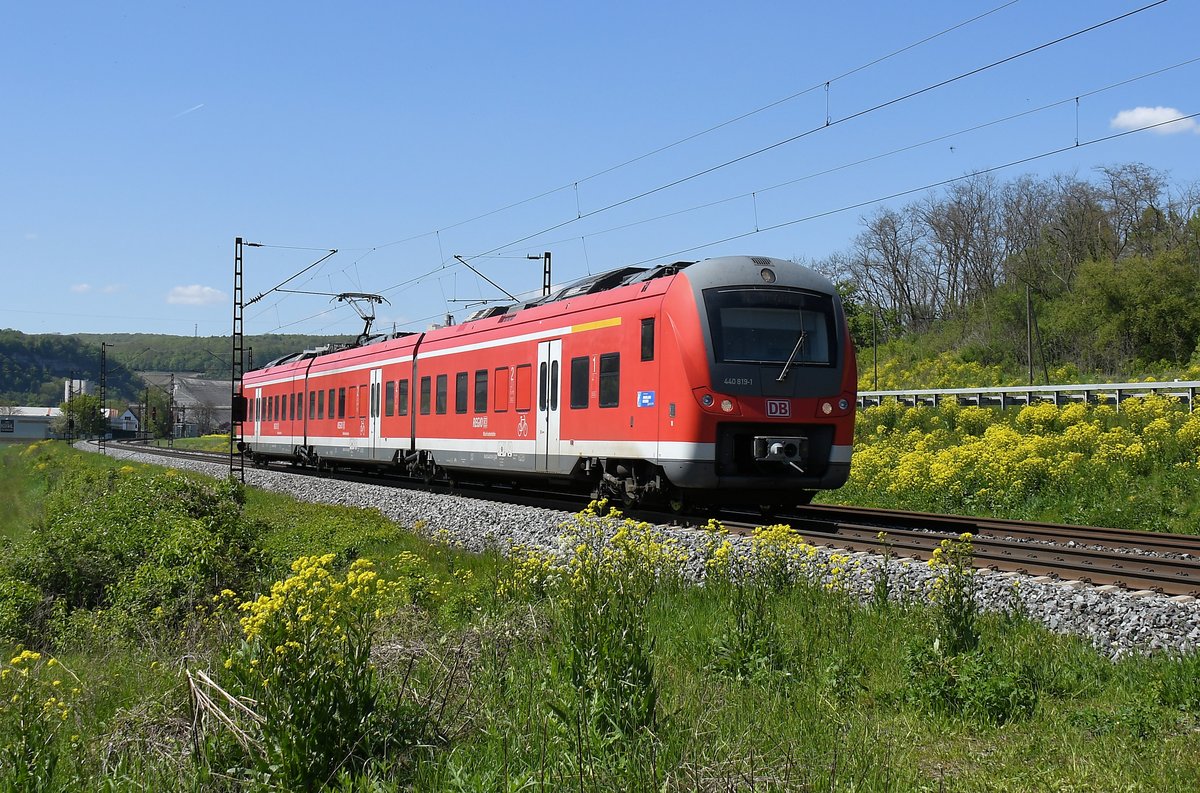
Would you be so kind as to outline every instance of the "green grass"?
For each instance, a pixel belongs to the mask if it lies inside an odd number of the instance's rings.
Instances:
[[[216,434],[197,437],[179,438],[174,439],[169,442],[165,439],[158,439],[154,441],[154,445],[164,447],[169,445],[179,449],[228,453],[230,446],[230,439],[228,434]]]
[[[689,588],[661,578],[633,618],[595,623],[644,627],[658,697],[651,731],[617,734],[573,720],[604,706],[581,697],[598,678],[572,683],[571,668],[633,681],[601,658],[638,658],[623,651],[637,631],[587,644],[571,633],[592,620],[565,602],[519,594],[499,598],[496,584],[514,573],[497,555],[473,556],[431,542],[369,510],[301,504],[275,494],[247,491],[241,519],[255,541],[238,599],[251,599],[285,577],[295,556],[334,553],[339,571],[359,555],[372,558],[400,595],[375,628],[373,658],[387,712],[387,740],[375,739],[371,756],[330,786],[339,791],[547,790],[1162,791],[1200,788],[1200,659],[1130,658],[1113,664],[1076,639],[1056,636],[1019,617],[985,616],[979,622],[981,670],[964,685],[987,686],[1000,674],[1018,671],[1037,693],[1032,713],[1001,722],[954,710],[912,686],[907,656],[912,647],[929,647],[935,622],[927,607],[893,605],[876,610],[849,603],[841,594],[800,583],[770,590],[759,618],[770,641],[735,656],[727,654],[737,617],[731,583]],[[122,613],[119,597],[110,608],[60,608],[38,617],[45,628],[35,649],[52,652],[70,674],[44,669],[64,679],[71,712],[59,735],[61,756],[53,782],[68,790],[256,790],[246,777],[228,778],[242,755],[223,726],[205,719],[201,754],[193,752],[187,671],[204,670],[229,686],[223,663],[242,643],[239,613],[212,605],[213,580],[180,595],[165,561],[137,583],[147,597],[192,598],[195,606],[182,617],[156,619],[149,599]],[[95,482],[145,481],[145,487],[194,491],[141,467],[47,446],[27,454],[3,452],[6,493],[14,507],[4,524],[14,546],[43,540],[10,514],[38,517],[48,495],[58,505],[74,482],[89,482],[89,511],[98,531],[117,531],[99,505]],[[4,583],[37,573],[10,560],[37,558],[21,552],[0,565],[0,632],[6,605]],[[0,747],[17,735],[0,712]],[[628,607],[624,585],[605,591]],[[581,646],[599,656],[571,656]],[[170,545],[147,551],[165,558]],[[0,790],[10,781],[0,766]]]
[[[41,513],[40,507],[45,491],[45,479],[37,475],[23,456],[28,456],[29,445],[15,445],[5,444],[0,446],[0,504],[6,505],[0,511],[0,540],[17,540],[27,535],[30,528]]]

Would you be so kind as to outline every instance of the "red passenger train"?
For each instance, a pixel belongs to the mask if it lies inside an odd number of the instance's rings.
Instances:
[[[372,337],[352,347],[328,347],[290,355],[246,374],[241,388],[248,405],[241,448],[256,464],[280,459],[306,465],[384,468],[431,480],[548,480],[630,503],[788,505],[807,502],[817,490],[841,487],[849,473],[856,399],[856,361],[841,302],[830,281],[793,262],[765,257],[733,256],[647,268],[626,268],[587,278],[533,303],[485,309],[459,325]]]

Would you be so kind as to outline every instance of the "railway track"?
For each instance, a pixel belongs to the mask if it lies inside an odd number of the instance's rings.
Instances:
[[[869,508],[813,505],[794,509],[773,521],[788,523],[813,543],[855,551],[866,551],[927,560],[943,539],[971,533],[977,567],[1165,594],[1200,597],[1200,537],[1194,536],[988,518],[938,515]],[[386,483],[545,508],[568,510],[580,509],[586,498],[543,492],[495,487],[454,489],[433,487],[405,480],[343,472],[327,473],[297,468],[294,472],[361,482]],[[163,456],[197,459],[227,465],[229,454],[198,452],[123,444],[118,447]],[[733,532],[747,534],[764,522],[762,518],[751,519],[744,513],[714,514]],[[668,513],[631,510],[631,516],[658,523],[687,524],[688,519]]]

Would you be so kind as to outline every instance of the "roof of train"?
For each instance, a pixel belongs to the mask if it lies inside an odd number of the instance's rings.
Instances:
[[[585,296],[604,293],[623,287],[672,276],[697,263],[693,261],[680,261],[648,268],[627,266],[588,276],[565,286],[547,296],[538,299],[505,306],[492,306],[477,311],[466,318],[460,325],[443,327],[461,328],[473,322],[495,318],[508,318],[523,311],[553,304]],[[304,363],[312,358],[364,349],[379,344],[420,334],[406,331],[374,335],[357,344],[331,344],[285,355],[253,370],[259,372],[269,369]],[[785,260],[754,256],[731,256],[704,260],[705,264],[751,263],[755,265],[781,265]],[[816,272],[807,271],[810,278],[803,279],[805,287],[832,291],[832,285]],[[436,326],[434,330],[444,329]]]

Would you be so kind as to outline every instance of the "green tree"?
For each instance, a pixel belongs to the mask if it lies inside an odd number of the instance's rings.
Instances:
[[[87,438],[95,437],[108,430],[107,422],[101,410],[99,396],[82,394],[74,396],[71,400],[60,405],[62,414],[51,423],[51,430],[61,437]]]

